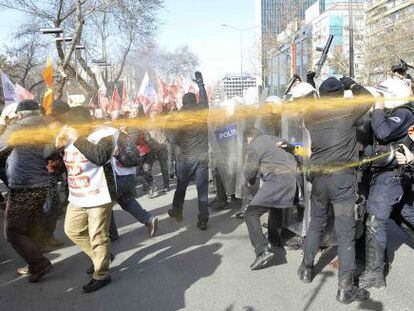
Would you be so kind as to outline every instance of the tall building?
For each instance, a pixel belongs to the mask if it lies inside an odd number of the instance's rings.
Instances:
[[[414,0],[369,0],[366,12],[366,48],[367,54],[366,61],[367,71],[370,73],[368,78],[371,83],[379,82],[384,79],[386,75],[390,73],[390,68],[401,59],[412,64],[414,63],[414,25],[412,18],[414,15]]]
[[[220,82],[220,88],[219,86],[221,96],[221,100],[230,99],[234,97],[243,97],[243,92],[250,88],[257,88],[257,78],[253,75],[244,73],[242,77],[238,74],[226,75]]]
[[[318,0],[261,0],[261,23],[262,35],[269,33],[278,34],[282,32],[289,23],[295,20],[300,20],[304,18],[305,13],[306,9],[316,2]]]
[[[317,1],[301,2],[305,7],[311,4],[305,11],[301,21],[294,21],[285,25],[282,32],[275,36],[268,43],[266,37],[262,35],[262,48],[263,77],[270,94],[281,95],[293,74],[297,74],[303,78],[306,78],[306,71],[313,70],[322,53],[315,51],[319,47],[324,47],[330,34],[334,35],[334,40],[328,55],[328,59],[322,71],[322,77],[335,75],[339,76],[349,74],[350,26],[350,1],[344,0],[319,0]],[[354,48],[355,76],[360,80],[366,80],[364,75],[366,71],[364,67],[365,62],[364,39],[365,17],[365,0],[353,0],[353,10]]]

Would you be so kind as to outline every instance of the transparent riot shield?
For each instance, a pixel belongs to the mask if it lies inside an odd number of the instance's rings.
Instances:
[[[236,194],[237,181],[240,170],[240,165],[239,156],[241,152],[239,143],[244,130],[242,122],[236,121],[218,121],[209,119],[208,125],[209,131],[209,141],[212,161],[211,166],[217,168],[223,183],[225,190],[228,195]],[[223,109],[221,106],[211,106],[209,110],[216,109]]]

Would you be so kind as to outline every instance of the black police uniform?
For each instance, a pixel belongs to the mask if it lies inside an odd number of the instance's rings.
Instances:
[[[348,290],[353,289],[353,275],[355,268],[355,230],[356,226],[354,208],[357,197],[357,181],[353,169],[339,169],[344,165],[358,160],[357,121],[371,108],[371,105],[350,105],[340,109],[332,110],[331,109],[306,112],[304,116],[306,126],[310,132],[312,145],[311,164],[311,179],[312,184],[311,201],[311,221],[304,244],[304,260],[299,271],[299,276],[303,267],[312,268],[314,259],[319,248],[322,233],[327,224],[329,204],[333,205],[335,216],[334,225],[338,241],[339,269],[338,273],[339,289]],[[330,96],[329,88],[333,88],[332,93],[338,96],[343,96],[343,89],[335,85],[335,80],[339,83],[336,79],[330,78],[321,85],[320,91],[321,95]],[[361,86],[354,84],[351,90],[355,96],[371,94]],[[318,168],[325,169],[333,168],[322,173]],[[328,91],[324,91],[324,87],[328,87]]]
[[[360,279],[360,285],[363,287],[380,286],[374,284],[372,277],[377,277],[379,284],[385,285],[384,274],[384,258],[387,241],[386,229],[386,225],[392,211],[397,206],[402,207],[401,214],[410,224],[414,225],[413,191],[412,192],[413,176],[410,168],[399,168],[395,158],[391,163],[373,164],[373,177],[367,202],[367,208],[369,215],[367,222],[366,241],[366,263],[365,272]],[[412,103],[392,110],[385,111],[378,109],[374,110],[371,123],[372,129],[379,146],[388,146],[394,144],[405,143],[409,149],[412,149],[412,143],[407,134],[409,127],[414,124],[414,108]]]

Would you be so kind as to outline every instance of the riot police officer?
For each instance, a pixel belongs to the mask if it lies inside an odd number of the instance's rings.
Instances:
[[[356,225],[354,208],[357,197],[356,192],[357,181],[354,171],[344,164],[358,160],[357,127],[357,121],[370,109],[371,105],[364,105],[345,105],[334,110],[330,109],[309,110],[304,113],[305,124],[310,133],[312,154],[310,160],[311,165],[310,178],[312,183],[311,204],[311,220],[304,244],[304,259],[298,270],[299,279],[309,284],[312,280],[314,258],[320,246],[321,236],[327,224],[329,203],[333,205],[335,216],[335,229],[338,240],[338,253],[339,263],[337,301],[347,304],[356,300],[360,302],[369,298],[369,292],[354,286],[353,277],[355,269],[355,233]],[[332,77],[322,83],[319,90],[320,96],[326,100],[344,97],[345,90],[351,90],[354,96],[364,95],[369,96],[369,92],[350,78],[343,77],[340,81]]]
[[[395,158],[391,157],[388,161],[373,162],[372,166],[373,174],[367,205],[368,215],[366,234],[366,261],[365,270],[359,281],[360,287],[365,288],[375,287],[380,288],[387,287],[384,275],[384,260],[387,241],[386,230],[387,222],[393,209],[398,205],[402,206],[401,215],[409,222],[414,225],[414,209],[410,197],[412,193],[412,173],[408,167],[399,167]],[[377,103],[373,112],[371,124],[374,135],[374,151],[387,150],[401,143],[405,143],[407,147],[411,147],[411,142],[408,138],[408,130],[414,123],[414,105],[403,100],[397,100],[410,97],[411,92],[409,84],[405,81],[394,77],[383,82],[379,88],[386,100],[385,103]]]

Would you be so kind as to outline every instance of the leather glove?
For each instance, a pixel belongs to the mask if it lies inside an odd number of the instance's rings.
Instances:
[[[311,80],[315,78],[316,74],[316,72],[312,71],[308,71],[307,75],[305,76],[307,76],[307,80]]]
[[[395,156],[398,164],[401,165],[405,165],[413,163],[414,159],[414,156],[410,150],[403,144],[399,145],[403,148],[403,152],[397,150]]]
[[[345,90],[350,90],[352,86],[353,85],[357,83],[350,77],[343,76],[340,80],[343,85]]]

